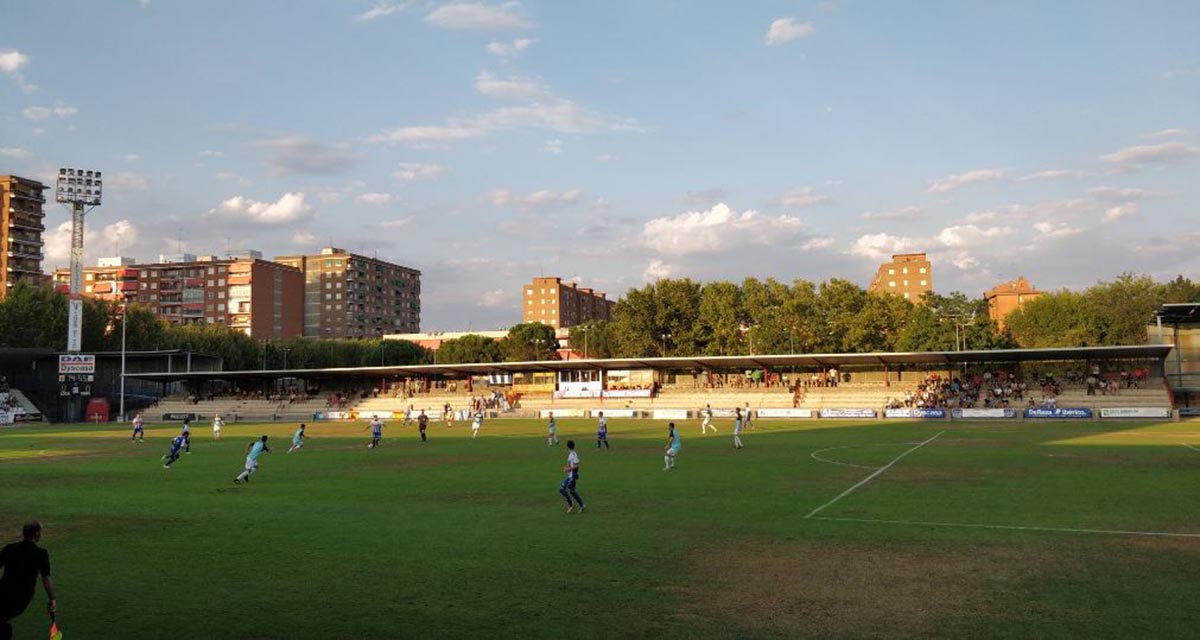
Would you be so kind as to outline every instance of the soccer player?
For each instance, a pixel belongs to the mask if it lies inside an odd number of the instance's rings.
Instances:
[[[133,426],[133,433],[131,438],[131,442],[133,441],[144,442],[144,425],[142,415],[139,411],[135,416],[132,422]]]
[[[676,463],[676,458],[681,448],[681,441],[680,436],[673,422],[669,422],[669,427],[667,444],[665,448],[664,463],[664,472],[674,468]]]
[[[446,423],[447,428],[453,427],[453,419],[454,415],[453,410],[451,404],[447,402],[444,406],[443,411],[443,417]]]
[[[482,426],[484,418],[482,410],[477,410],[474,415],[472,426],[472,439],[476,438]]]
[[[602,412],[598,412],[598,416],[597,449],[599,449],[602,443],[606,451],[610,447],[607,438],[607,421]]]
[[[741,449],[743,446],[740,436],[743,426],[743,422],[742,413],[740,408],[735,407],[734,441],[735,449]]]
[[[181,434],[173,439],[171,443],[169,453],[163,456],[164,463],[162,467],[169,469],[174,462],[178,460],[180,456],[180,452],[186,444],[185,436]]]
[[[556,420],[552,412],[549,413],[548,438],[548,446],[553,446],[559,443],[556,433],[557,429]]]
[[[426,431],[429,419],[423,408],[417,417],[417,423],[422,443],[423,442],[427,442]]]
[[[382,431],[383,425],[379,418],[375,416],[364,430],[364,431],[369,427],[372,431],[372,441],[368,447],[369,448],[376,448],[380,443],[382,435]]]
[[[221,436],[221,430],[223,426],[223,420],[220,414],[215,414],[213,420],[212,426],[213,432],[213,436],[215,440],[219,440]]]
[[[752,411],[748,401],[745,405],[745,420],[744,425],[747,430],[756,430],[753,422]]]
[[[404,417],[401,426],[404,426],[412,422],[414,418],[414,412],[413,405],[410,404],[404,414]]]
[[[260,440],[251,443],[247,445],[247,455],[243,472],[234,479],[235,483],[249,482],[251,476],[257,468],[259,456],[264,452],[269,452],[270,450],[267,445],[268,436],[262,435]]]
[[[706,405],[705,409],[702,412],[703,417],[702,426],[702,435],[706,433],[710,427],[716,434],[717,430],[712,423],[713,412],[710,405]]]
[[[185,418],[183,421],[181,433],[184,443],[184,452],[190,454],[190,420]]]
[[[23,525],[23,541],[4,546],[0,552],[0,566],[5,570],[0,580],[0,640],[10,640],[14,637],[10,621],[23,613],[33,598],[36,588],[37,577],[41,575],[42,583],[48,599],[48,613],[52,621],[56,614],[56,604],[48,551],[36,545],[41,539],[42,525],[36,520]]]
[[[574,440],[568,440],[566,444],[569,451],[566,465],[562,470],[567,474],[561,484],[559,491],[568,504],[567,514],[575,511],[575,506],[577,503],[579,513],[583,512],[585,508],[584,502],[575,489],[579,475],[580,458],[575,449],[575,444]]]
[[[291,446],[286,453],[290,453],[303,447],[306,437],[305,433],[306,425],[301,423],[297,431],[294,433]]]

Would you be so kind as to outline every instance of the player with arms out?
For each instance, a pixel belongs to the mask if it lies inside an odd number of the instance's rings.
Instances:
[[[559,492],[564,498],[568,505],[566,513],[571,513],[575,511],[575,506],[578,505],[578,512],[582,513],[585,508],[584,502],[577,492],[576,487],[579,474],[580,458],[575,449],[575,444],[574,440],[568,440],[566,444],[569,451],[566,466],[562,468],[566,475],[560,486]]]
[[[596,448],[600,450],[602,443],[605,450],[609,449],[609,443],[607,437],[608,430],[607,421],[602,411],[598,413],[598,427]]]
[[[702,412],[703,419],[702,424],[702,435],[706,433],[710,427],[716,434],[717,430],[712,423],[713,412],[710,405],[706,405],[705,409]]]
[[[250,476],[256,471],[258,464],[258,459],[261,454],[270,450],[267,444],[268,436],[262,435],[260,439],[247,445],[247,455],[243,472],[233,479],[235,483],[250,482]]]
[[[364,432],[369,427],[372,431],[372,441],[367,447],[372,449],[378,447],[381,441],[382,435],[383,424],[377,416],[371,419],[371,422],[364,428]]]
[[[676,458],[681,448],[681,441],[680,436],[673,422],[668,423],[668,440],[665,448],[664,463],[664,472],[675,468]]]
[[[181,434],[173,439],[171,443],[169,453],[161,457],[164,461],[163,467],[169,469],[180,457],[180,453],[186,443],[185,436]]]
[[[290,454],[293,451],[301,449],[304,445],[304,441],[306,437],[305,431],[306,427],[305,423],[301,423],[297,431],[294,433],[291,446],[286,453]]]
[[[214,440],[219,440],[221,436],[221,430],[223,427],[223,420],[220,414],[215,414],[213,420],[212,424],[213,436]]]
[[[556,434],[557,430],[557,424],[553,412],[549,413],[548,437],[547,442],[549,447],[550,446],[558,445],[559,441]]]
[[[139,411],[135,416],[132,422],[133,428],[133,433],[131,438],[131,442],[135,441],[144,442],[144,424],[142,415]]]

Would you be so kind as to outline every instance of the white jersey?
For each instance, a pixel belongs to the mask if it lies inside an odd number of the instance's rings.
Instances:
[[[578,475],[578,467],[580,463],[580,458],[577,452],[573,450],[571,450],[568,455],[567,460],[567,467],[576,467],[576,471],[569,471],[567,475]]]
[[[215,418],[212,424],[213,431],[220,431],[223,426],[223,420],[220,418]]]

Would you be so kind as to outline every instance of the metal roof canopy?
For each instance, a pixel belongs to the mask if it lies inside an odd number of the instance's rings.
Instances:
[[[127,375],[132,378],[163,382],[193,380],[232,380],[298,378],[304,379],[391,376],[431,376],[460,378],[471,375],[588,370],[652,369],[659,370],[739,370],[761,368],[803,367],[814,368],[857,366],[879,366],[938,365],[1050,361],[1073,361],[1095,359],[1164,359],[1172,347],[1168,345],[1131,345],[1119,346],[896,353],[757,355],[635,358],[617,359],[587,359],[463,364],[353,367],[316,369],[133,373]]]
[[[1165,324],[1177,324],[1181,325],[1194,324],[1200,324],[1200,303],[1173,303],[1162,305],[1155,313],[1155,319]]]

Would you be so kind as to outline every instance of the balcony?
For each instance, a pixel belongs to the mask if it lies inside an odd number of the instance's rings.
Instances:
[[[39,232],[40,233],[45,231],[45,227],[41,222],[22,216],[13,216],[9,218],[9,227],[13,228]]]

